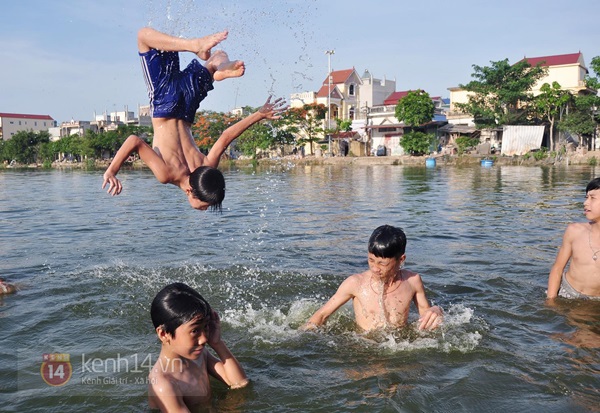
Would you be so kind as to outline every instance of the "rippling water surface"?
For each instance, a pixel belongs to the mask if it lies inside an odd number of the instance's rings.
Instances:
[[[178,189],[157,184],[149,171],[122,171],[123,194],[111,198],[100,190],[102,171],[0,171],[0,275],[19,286],[20,292],[0,299],[0,392],[3,411],[30,412],[99,411],[147,411],[145,378],[160,349],[150,321],[149,305],[156,292],[169,282],[182,281],[198,289],[222,315],[225,340],[253,380],[249,388],[230,392],[215,382],[213,411],[228,412],[362,411],[375,412],[577,412],[600,411],[600,303],[562,301],[553,309],[544,304],[547,276],[567,222],[583,220],[582,207],[585,184],[596,175],[595,167],[440,167],[374,166],[366,167],[281,165],[257,170],[233,169],[226,171],[227,194],[222,215],[193,211]],[[296,329],[331,295],[346,276],[366,269],[366,244],[373,229],[385,223],[403,227],[408,235],[407,267],[422,274],[429,299],[447,312],[444,328],[429,334],[415,331],[416,309],[411,309],[411,326],[395,333],[365,336],[354,331],[350,306],[343,307],[320,333],[300,332]],[[40,375],[44,353],[69,354],[73,375],[65,385],[57,387],[47,385]]]

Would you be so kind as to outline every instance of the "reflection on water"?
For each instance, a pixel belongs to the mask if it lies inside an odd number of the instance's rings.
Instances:
[[[583,219],[582,206],[585,185],[596,175],[594,167],[435,167],[372,166],[364,167],[282,165],[257,170],[229,168],[226,172],[228,191],[222,215],[192,211],[177,190],[157,184],[149,171],[123,171],[124,193],[110,198],[100,189],[102,171],[0,171],[0,276],[23,287],[17,295],[0,298],[0,389],[12,399],[7,411],[104,411],[147,411],[143,369],[101,373],[82,370],[82,358],[142,360],[158,356],[158,344],[149,319],[149,303],[158,290],[171,281],[182,281],[199,290],[222,316],[226,341],[253,380],[251,388],[235,393],[215,384],[214,411],[509,411],[580,412],[594,410],[597,406],[600,310],[597,303],[558,302],[556,307],[545,306],[546,278],[567,223]],[[351,304],[345,305],[320,332],[300,332],[296,329],[333,294],[345,276],[365,270],[367,241],[373,229],[384,223],[399,226],[407,232],[407,266],[422,275],[429,299],[446,310],[444,327],[431,333],[416,330],[417,311],[413,307],[407,328],[361,334],[354,326]],[[70,352],[74,371],[65,387],[51,388],[39,377],[42,353]],[[120,378],[119,384],[84,384],[89,377]]]

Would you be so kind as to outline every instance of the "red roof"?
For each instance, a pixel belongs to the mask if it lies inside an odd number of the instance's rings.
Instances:
[[[329,85],[325,84],[326,85],[322,85],[320,89],[317,93],[317,97],[327,97],[329,89]],[[336,86],[332,84],[331,87],[331,97],[339,99],[341,98],[339,91]]]
[[[347,80],[354,71],[354,69],[345,69],[347,70],[333,71],[331,72],[332,82],[332,84],[336,84],[343,83]],[[328,83],[328,78],[326,77],[323,83],[325,85],[329,84]]]
[[[574,64],[578,63],[581,55],[581,51],[577,53],[568,54],[549,56],[537,57],[529,58],[525,57],[524,59],[532,66],[536,66],[536,65],[541,63],[542,66],[554,66],[570,64]]]
[[[26,114],[4,113],[0,113],[0,118],[7,118],[28,119],[49,120],[54,120],[53,118],[48,115],[40,115]]]
[[[410,91],[409,89],[408,91],[406,91],[394,92],[387,97],[384,101],[384,105],[396,105],[400,99],[404,98]]]

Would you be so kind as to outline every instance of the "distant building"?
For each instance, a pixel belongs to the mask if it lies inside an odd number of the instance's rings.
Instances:
[[[32,131],[36,132],[43,131],[47,131],[52,127],[56,127],[56,121],[48,115],[17,114],[15,113],[0,113],[0,139],[4,140],[8,140],[18,132],[21,131]]]
[[[404,133],[405,124],[396,118],[395,110],[398,103],[401,99],[408,95],[409,91],[392,92],[380,105],[373,106],[369,111],[368,118],[367,132],[370,137],[373,152],[383,151],[386,155],[404,155],[404,150],[400,145],[400,141]],[[434,105],[434,115],[431,122],[424,127],[427,133],[432,133],[438,136],[437,129],[446,124],[446,118],[443,110],[447,104],[441,97],[430,97]]]
[[[86,130],[92,129],[92,122],[88,121],[78,121],[72,120],[68,122],[62,122],[60,125],[60,136],[61,138],[69,136],[76,135],[83,136]]]
[[[523,58],[532,66],[539,64],[547,69],[547,74],[534,85],[530,91],[535,96],[540,94],[541,86],[545,83],[551,84],[555,81],[559,83],[562,90],[566,90],[575,95],[596,94],[597,91],[587,88],[585,84],[585,77],[589,72],[585,64],[582,52],[568,54]],[[448,134],[450,142],[460,135],[470,135],[477,136],[481,133],[479,139],[483,142],[488,142],[493,146],[501,145],[500,129],[477,131],[475,125],[473,117],[469,114],[462,112],[456,107],[456,103],[467,103],[471,93],[460,87],[450,87],[450,106],[447,116],[449,124],[444,128],[444,132]]]
[[[567,90],[574,94],[594,94],[597,92],[586,87],[585,82],[585,77],[589,72],[585,64],[582,52],[577,53],[538,57],[528,58],[524,58],[530,65],[534,66],[540,63],[548,69],[547,74],[536,83],[530,91],[535,96],[540,93],[541,86],[545,83],[551,84],[555,81],[560,84],[562,90]],[[449,123],[465,126],[474,126],[473,118],[468,114],[463,113],[455,107],[457,103],[467,103],[470,92],[460,87],[452,87],[447,89],[450,91],[450,107],[447,116]]]

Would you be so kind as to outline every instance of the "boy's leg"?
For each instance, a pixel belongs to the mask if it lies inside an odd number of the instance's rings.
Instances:
[[[208,60],[211,55],[211,49],[228,37],[228,31],[219,32],[204,37],[187,39],[173,36],[163,33],[151,28],[146,27],[139,30],[138,35],[138,48],[141,53],[145,53],[151,49],[155,49],[164,51],[185,52],[185,51],[195,53],[201,60]]]
[[[223,51],[219,50],[214,52],[210,58],[206,62],[206,67],[212,75],[215,81],[220,81],[227,78],[240,77],[244,74],[245,70],[244,62],[240,60],[230,61],[227,54]]]

